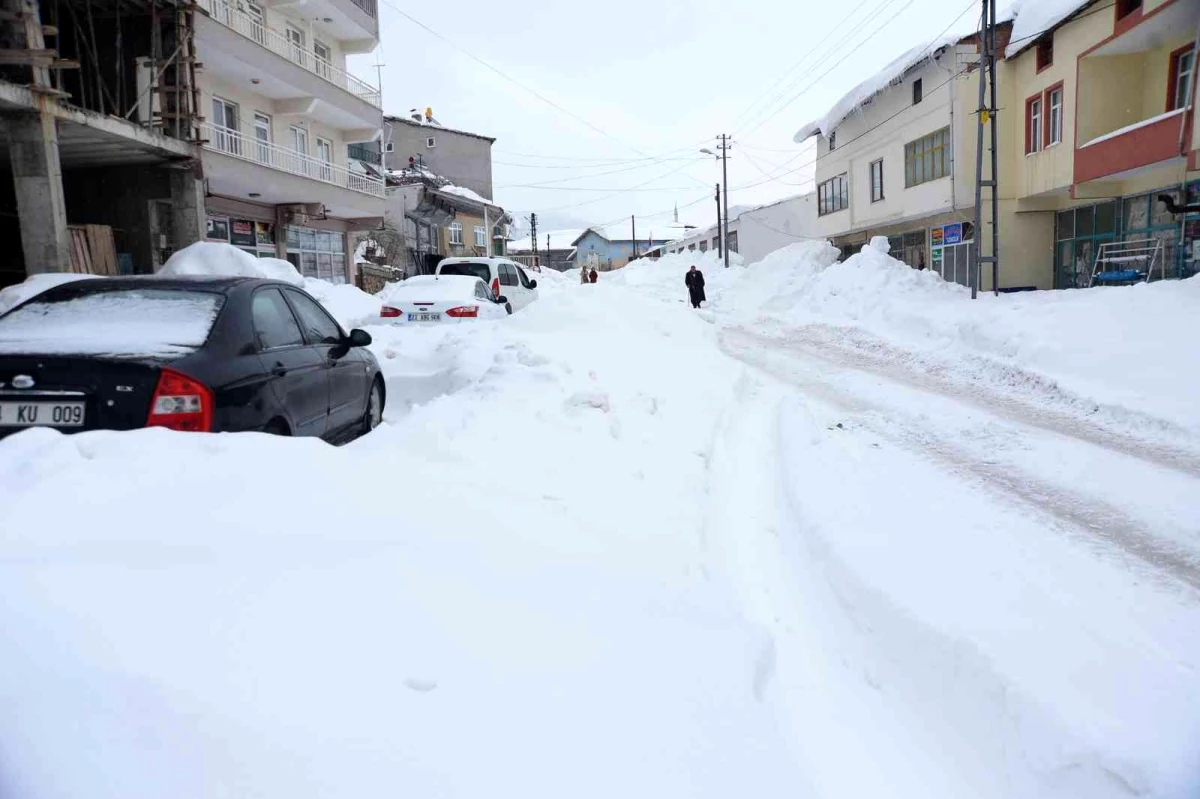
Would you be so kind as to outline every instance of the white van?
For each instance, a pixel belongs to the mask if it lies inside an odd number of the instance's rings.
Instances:
[[[507,307],[510,313],[521,309],[537,299],[537,281],[529,278],[521,266],[505,258],[467,257],[449,257],[439,263],[436,270],[436,275],[459,275],[476,277],[485,281],[497,297],[502,296],[507,299]]]

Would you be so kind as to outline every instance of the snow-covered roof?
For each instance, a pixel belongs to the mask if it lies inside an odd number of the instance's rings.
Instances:
[[[1096,0],[1015,0],[1008,13],[1015,16],[1011,37],[1005,52],[1005,58],[1012,58],[1035,43],[1042,34],[1055,28],[1077,12]]]
[[[672,222],[655,224],[648,222],[640,222],[636,224],[637,236],[637,241],[670,241],[690,234],[690,231],[681,224]],[[632,221],[623,222],[607,226],[593,226],[579,232],[577,236],[571,243],[575,246],[590,230],[610,241],[634,241]]]
[[[568,229],[538,230],[538,249],[545,249],[546,237],[550,236],[551,248],[555,250],[561,250],[570,249],[575,241],[585,233],[587,229],[573,228]],[[527,232],[524,236],[510,240],[508,244],[509,252],[531,252],[530,238]]]
[[[493,201],[485,198],[469,188],[459,186],[452,184],[447,184],[439,188],[439,190],[445,192],[457,195],[482,204],[495,205]]]
[[[840,125],[851,113],[888,88],[900,82],[911,69],[938,55],[946,48],[956,43],[963,37],[959,34],[948,34],[922,45],[912,48],[867,80],[861,83],[845,95],[823,116],[803,126],[794,136],[794,142],[801,143],[818,134],[826,136]]]

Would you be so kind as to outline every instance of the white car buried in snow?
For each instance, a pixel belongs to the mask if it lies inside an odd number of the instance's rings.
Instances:
[[[505,318],[508,314],[506,296],[495,297],[488,285],[478,277],[454,275],[427,275],[414,277],[388,287],[378,295],[383,302],[379,317],[395,324],[455,323],[469,320]]]
[[[496,296],[504,295],[506,300],[503,304],[510,313],[522,309],[537,299],[537,281],[528,277],[523,268],[514,262],[503,258],[490,257],[452,257],[439,262],[436,270],[437,276],[462,275],[478,277],[486,282]]]

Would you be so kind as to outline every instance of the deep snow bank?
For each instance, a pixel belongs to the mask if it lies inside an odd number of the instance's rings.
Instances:
[[[701,532],[712,429],[740,369],[702,342],[712,329],[694,316],[604,284],[585,288],[567,283],[554,303],[544,298],[502,322],[411,330],[371,327],[390,390],[428,373],[445,381],[407,411],[394,394],[387,425],[345,448],[258,435],[192,436],[159,430],[67,436],[40,429],[0,440],[0,709],[0,795],[23,797],[419,796],[656,797],[806,796],[776,722],[771,696],[771,639],[733,601],[717,543]]]
[[[1043,379],[1084,398],[1163,418],[1182,426],[1197,428],[1194,398],[1200,395],[1200,349],[1182,344],[1194,338],[1195,309],[1200,303],[1200,279],[1081,290],[1032,292],[996,296],[983,294],[971,302],[968,290],[927,271],[917,271],[871,245],[842,263],[835,263],[836,251],[820,242],[809,242],[782,249],[739,272],[733,282],[709,292],[712,307],[725,320],[739,324],[835,325],[863,329],[888,342],[937,359],[985,358],[1006,368],[995,375],[996,381],[1013,381],[1013,369]]]

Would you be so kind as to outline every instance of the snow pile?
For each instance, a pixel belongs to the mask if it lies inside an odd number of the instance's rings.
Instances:
[[[738,253],[730,253],[730,269],[725,269],[723,259],[714,251],[703,252],[694,251],[665,255],[656,260],[648,259],[639,259],[614,272],[600,274],[599,280],[634,289],[666,300],[684,302],[688,296],[684,281],[685,275],[693,265],[705,275],[706,293],[710,301],[726,287],[734,285],[744,276],[743,261]],[[572,272],[574,278],[578,281],[578,272]]]
[[[367,324],[378,319],[382,303],[378,295],[371,295],[351,284],[333,284],[328,281],[311,278],[303,278],[302,288],[321,303],[329,312],[347,330]]]
[[[452,184],[448,184],[441,187],[437,190],[465,198],[484,205],[493,205],[492,201],[486,198],[471,189]]]
[[[290,262],[273,258],[258,258],[232,245],[213,242],[196,242],[174,253],[156,274],[170,277],[193,276],[224,277],[242,277],[281,280],[298,286],[303,284],[304,279]]]
[[[62,284],[82,279],[89,279],[99,277],[95,275],[74,273],[44,273],[29,276],[26,280],[21,283],[0,289],[0,315],[49,289]]]
[[[34,302],[0,318],[0,354],[58,354],[172,358],[188,354],[204,344],[224,300],[221,295],[201,292],[156,291],[148,281],[148,288],[90,294],[60,302]]]
[[[1024,49],[1033,45],[1036,39],[1088,4],[1092,0],[1015,0],[1008,13],[1015,15],[1011,37],[1005,52],[1005,58],[1011,58]]]
[[[345,448],[258,435],[192,436],[159,430],[67,436],[40,429],[0,440],[0,657],[5,677],[0,683],[0,796],[52,797],[431,796],[605,799],[629,793],[695,799],[803,797],[805,785],[774,717],[772,641],[741,609],[731,590],[718,540],[701,535],[710,435],[742,371],[710,346],[695,346],[713,330],[693,315],[610,285],[538,302],[503,322],[456,330],[371,328],[375,351],[389,378],[388,424]],[[428,390],[417,403],[404,392]]]
[[[944,359],[986,356],[995,380],[1043,380],[1080,397],[1196,427],[1193,397],[1200,396],[1200,350],[1171,344],[1192,338],[1193,309],[1200,300],[1200,280],[1170,281],[1119,288],[1020,293],[996,296],[984,292],[972,303],[967,288],[946,282],[930,270],[918,271],[886,254],[887,239],[879,239],[842,263],[831,263],[837,252],[818,242],[792,245],[741,271],[745,279],[709,295],[712,307],[738,324],[751,325],[761,317],[791,325],[837,325],[858,328],[923,355]]]

